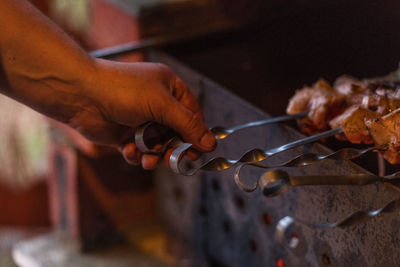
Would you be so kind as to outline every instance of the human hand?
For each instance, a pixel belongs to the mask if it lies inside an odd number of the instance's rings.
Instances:
[[[8,27],[0,27],[0,92],[26,105],[47,116],[71,126],[90,140],[96,143],[120,148],[124,156],[130,163],[137,164],[141,163],[145,169],[154,168],[159,158],[151,155],[142,155],[131,140],[135,128],[145,122],[154,121],[172,128],[187,142],[193,143],[194,147],[201,151],[211,151],[215,144],[214,138],[204,123],[201,112],[193,95],[180,79],[164,65],[152,63],[120,63],[92,58],[83,50],[66,34],[27,1],[23,0],[0,1],[0,24]]]
[[[94,142],[119,148],[127,162],[137,165],[141,163],[144,169],[153,169],[159,160],[159,156],[141,153],[133,141],[134,129],[147,121],[154,121],[167,126],[179,133],[184,140],[193,144],[195,149],[202,151],[211,151],[215,145],[215,140],[212,134],[204,123],[203,116],[195,98],[186,85],[166,66],[156,63],[121,63],[103,60],[96,60],[95,74],[90,79],[85,87],[85,96],[89,99],[76,115],[69,120],[69,125]],[[197,153],[192,153],[188,156],[195,159]],[[168,151],[164,156],[168,158]]]

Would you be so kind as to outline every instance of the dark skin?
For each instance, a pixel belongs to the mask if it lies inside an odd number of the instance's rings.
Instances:
[[[95,143],[114,147],[119,149],[126,160],[132,164],[140,164],[146,169],[153,169],[159,161],[159,156],[141,153],[131,139],[135,128],[148,121],[154,121],[167,126],[179,133],[186,142],[191,142],[198,151],[210,151],[214,149],[215,139],[204,122],[202,113],[194,96],[186,85],[167,66],[156,63],[123,63],[91,58],[60,29],[25,0],[5,0],[0,2],[0,44],[0,92],[52,118],[67,124]]]

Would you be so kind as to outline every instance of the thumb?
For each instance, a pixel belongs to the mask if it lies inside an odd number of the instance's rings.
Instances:
[[[168,104],[161,116],[162,123],[173,129],[180,134],[185,141],[193,144],[195,148],[205,151],[210,151],[214,149],[216,142],[214,136],[208,128],[198,113],[196,114],[191,111],[185,107],[180,103],[174,99],[169,99],[171,100],[167,102],[173,102]]]

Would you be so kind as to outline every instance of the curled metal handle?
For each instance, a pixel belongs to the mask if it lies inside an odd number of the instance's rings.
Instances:
[[[235,132],[244,129],[265,125],[275,123],[286,121],[299,118],[306,116],[309,112],[302,112],[290,115],[285,115],[277,117],[269,118],[264,120],[254,121],[250,122],[227,128],[218,126],[210,129],[216,139],[219,140],[224,139]],[[135,142],[139,150],[145,153],[162,154],[167,150],[170,146],[164,143],[160,148],[149,147],[146,143],[146,131],[151,127],[158,124],[151,122],[147,122],[141,126],[136,129],[135,134]],[[170,131],[168,132],[176,135],[170,137],[167,142],[173,142],[169,140],[178,138],[175,132]],[[164,132],[167,132],[165,127]],[[160,125],[157,126],[160,127]]]
[[[382,150],[388,148],[385,144],[384,146],[376,146],[364,149],[346,148],[340,149],[327,155],[323,155],[315,153],[306,153],[295,157],[284,163],[271,165],[259,163],[243,163],[238,166],[235,171],[234,178],[236,183],[243,191],[247,192],[251,192],[257,189],[260,183],[260,182],[264,182],[263,177],[258,181],[251,187],[249,187],[242,182],[241,177],[241,171],[244,167],[249,166],[253,166],[266,169],[272,168],[287,167],[298,167],[307,166],[312,164],[326,159],[339,160],[348,160],[356,158],[361,156],[370,151],[377,150]],[[285,175],[281,175],[283,176],[279,179],[274,178],[276,184],[274,193],[281,192],[278,190],[283,190],[283,187],[288,187],[289,185]],[[268,179],[271,179],[271,172]],[[278,183],[281,186],[276,187]]]
[[[167,149],[171,147],[176,147],[183,143],[176,133],[170,129],[166,127],[156,123],[152,122],[148,122],[136,128],[134,137],[136,146],[141,152],[145,153],[161,155],[164,154]]]
[[[295,223],[299,223],[308,227],[312,229],[320,229],[337,228],[335,227],[344,228],[351,227],[368,220],[383,213],[390,213],[395,212],[400,210],[400,197],[389,202],[382,207],[378,209],[374,210],[363,210],[357,211],[351,214],[343,219],[336,222],[316,222],[312,223],[308,222],[288,216],[285,217],[280,220],[277,225],[276,228],[275,238],[281,243],[291,248],[295,248],[295,243],[291,242],[292,236],[291,232]]]
[[[143,125],[140,126],[136,129],[134,139],[135,137],[135,143],[138,149],[142,152],[146,153],[152,150],[152,148],[149,148],[146,143],[145,140],[145,133],[148,127],[152,126],[152,122],[148,122]]]
[[[326,138],[342,132],[342,128],[337,128],[320,133],[316,135],[303,138],[272,149],[264,150],[257,148],[251,150],[243,154],[240,158],[236,160],[232,159],[228,159],[221,157],[214,158],[199,167],[186,170],[182,170],[179,163],[184,154],[191,146],[191,144],[187,143],[182,144],[173,151],[170,157],[170,166],[173,171],[180,174],[188,176],[194,175],[197,171],[201,170],[210,171],[221,171],[230,168],[239,163],[254,163],[262,161],[281,152],[304,145],[318,141],[318,140]]]

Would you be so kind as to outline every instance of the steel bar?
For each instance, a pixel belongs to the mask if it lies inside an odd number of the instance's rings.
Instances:
[[[281,194],[297,186],[316,185],[365,185],[382,182],[394,184],[398,184],[400,181],[400,172],[397,172],[391,175],[381,177],[371,174],[358,174],[338,175],[294,176],[289,176],[287,172],[278,169],[276,170],[268,171],[261,176],[258,182],[258,184],[265,197],[273,197]]]

